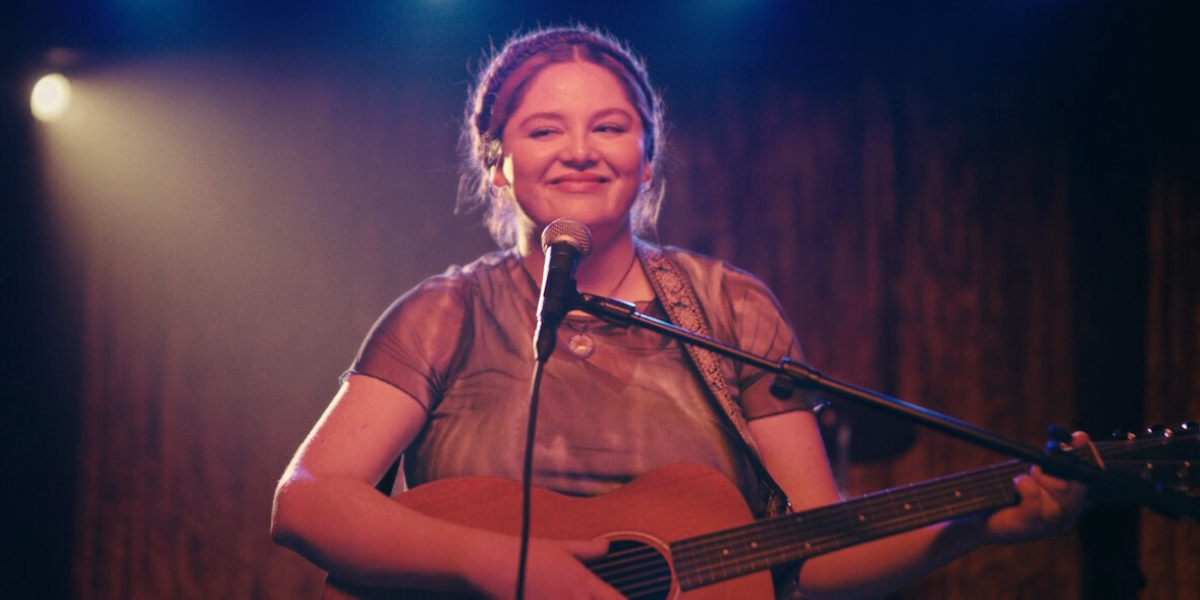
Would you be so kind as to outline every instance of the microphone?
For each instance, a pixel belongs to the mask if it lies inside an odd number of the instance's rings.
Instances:
[[[579,296],[576,285],[575,273],[578,263],[591,252],[592,238],[587,226],[572,220],[560,218],[547,225],[542,234],[541,243],[545,258],[541,297],[539,303],[537,317],[537,327],[534,338],[535,355],[538,361],[546,362],[556,346],[557,329],[567,313],[576,306]]]

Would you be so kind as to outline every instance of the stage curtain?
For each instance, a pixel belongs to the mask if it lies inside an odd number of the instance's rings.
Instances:
[[[1160,424],[1177,430],[1180,423],[1191,422],[1194,428],[1200,414],[1200,286],[1196,283],[1200,269],[1200,205],[1196,200],[1200,190],[1195,179],[1164,171],[1153,177],[1149,206],[1150,271],[1148,295],[1148,311],[1146,411],[1149,423]],[[1141,537],[1142,570],[1146,578],[1145,598],[1178,598],[1200,590],[1200,573],[1195,567],[1200,551],[1200,529],[1194,520],[1179,520],[1143,509]],[[1195,483],[1195,468],[1180,463],[1179,468]]]
[[[835,98],[767,82],[757,89],[725,88],[699,103],[721,115],[702,127],[703,115],[677,129],[673,145],[677,167],[665,227],[678,242],[726,257],[768,281],[791,316],[812,365],[831,376],[892,395],[1040,447],[1048,423],[1073,423],[1071,235],[1068,207],[1070,188],[1062,132],[1026,115],[1002,122],[989,115],[964,115],[911,90],[891,90],[869,80]],[[956,562],[901,595],[914,598],[960,598],[1041,596],[1080,597],[1078,540],[1066,537],[1025,546],[989,548]],[[842,469],[845,492],[850,496],[1000,462],[1001,457],[937,433],[917,431],[915,444],[902,453]],[[867,446],[908,425],[837,402],[832,411],[853,420],[851,434],[868,437],[850,445]]]
[[[140,87],[146,111],[97,135],[111,150],[91,156],[85,146],[56,149],[60,162],[83,161],[90,168],[53,190],[62,205],[91,202],[92,211],[72,223],[84,301],[81,340],[84,382],[74,583],[79,598],[315,597],[323,574],[267,538],[271,495],[284,466],[328,401],[369,325],[391,300],[418,281],[491,248],[475,217],[453,217],[460,86],[382,83],[379,76],[326,81],[306,69],[230,80],[225,65],[195,65],[172,79],[153,69],[135,75],[166,84]],[[667,88],[672,124],[661,240],[722,257],[768,281],[792,320],[812,364],[832,376],[905,399],[1034,445],[1042,444],[1047,423],[1075,424],[1070,145],[1053,112],[935,97],[916,88],[869,80],[815,91],[789,82],[727,80]],[[1196,192],[1164,178],[1144,193],[1153,215],[1151,314],[1128,316],[1148,321],[1149,411],[1172,421],[1196,414],[1199,321]],[[1079,538],[1068,536],[1024,546],[989,548],[950,565],[900,595],[914,598],[1082,597]],[[850,495],[985,466],[1002,458],[945,436],[907,428],[838,403],[827,426],[851,424],[867,454],[873,431],[890,451],[838,470]],[[1195,589],[1196,527],[1146,517],[1140,556],[1155,590]],[[201,95],[207,84],[224,90],[215,97]],[[158,146],[149,132],[175,138]]]

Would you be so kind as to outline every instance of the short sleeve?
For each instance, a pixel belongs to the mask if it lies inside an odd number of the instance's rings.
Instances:
[[[462,281],[457,281],[447,276],[439,276],[426,281],[396,300],[382,315],[369,332],[347,374],[353,373],[366,375],[389,383],[416,399],[427,411],[431,410],[447,388],[456,370],[469,350],[471,311],[467,310],[467,292]]]
[[[785,358],[803,363],[804,357],[793,329],[774,295],[763,282],[751,274],[718,260],[674,248],[676,259],[687,271],[716,338],[754,355],[777,361]],[[744,417],[749,420],[797,410],[817,410],[824,405],[815,393],[798,389],[787,399],[776,398],[770,391],[773,374],[753,366],[726,359],[722,361],[730,389],[735,391]]]
[[[756,355],[775,361],[785,358],[798,363],[804,363],[803,352],[793,329],[775,297],[761,281],[744,272],[730,271],[725,278],[726,297],[733,320],[733,337],[739,347]],[[775,375],[752,365],[739,364],[734,367],[744,416],[749,420],[797,410],[816,410],[823,405],[813,392],[797,389],[786,399],[777,398],[770,390]]]

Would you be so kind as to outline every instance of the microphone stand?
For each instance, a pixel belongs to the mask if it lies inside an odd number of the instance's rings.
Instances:
[[[540,397],[540,389],[546,363],[553,350],[554,340],[550,340],[547,352],[536,360],[531,382],[529,414],[527,423],[521,487],[522,491],[520,541],[518,559],[518,573],[515,594],[516,600],[524,600],[526,583],[529,548],[531,541],[532,508],[531,504],[534,448],[536,437],[536,427]]]
[[[571,307],[620,326],[636,325],[662,334],[684,343],[692,344],[776,374],[770,390],[778,397],[787,398],[796,387],[820,391],[906,420],[938,431],[969,443],[1042,467],[1044,471],[1057,477],[1080,481],[1106,497],[1135,502],[1174,517],[1186,516],[1200,521],[1200,502],[1170,490],[1162,490],[1144,481],[1115,475],[1064,452],[1045,452],[996,433],[925,408],[870,390],[828,377],[813,368],[784,358],[776,362],[661,320],[638,313],[633,304],[619,300],[575,292]]]

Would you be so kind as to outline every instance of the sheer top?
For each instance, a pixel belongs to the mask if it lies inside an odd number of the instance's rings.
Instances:
[[[514,251],[501,251],[427,280],[393,303],[372,329],[350,371],[378,378],[408,393],[428,411],[428,423],[405,454],[404,473],[407,486],[448,477],[485,475],[520,480],[533,359],[532,343],[539,290]],[[678,342],[644,329],[619,327],[587,315],[571,313],[560,327],[557,349],[547,363],[542,383],[535,449],[534,484],[563,493],[588,496],[607,492],[658,466],[679,462],[697,462],[717,469],[736,482],[751,505],[755,503],[757,482],[739,441]],[[757,279],[718,260],[668,248],[692,281],[717,338],[762,356],[801,358],[791,330],[772,295]],[[727,384],[748,420],[812,405],[802,393],[787,402],[773,397],[761,370],[727,364]],[[639,304],[638,311],[668,321],[657,300]]]

